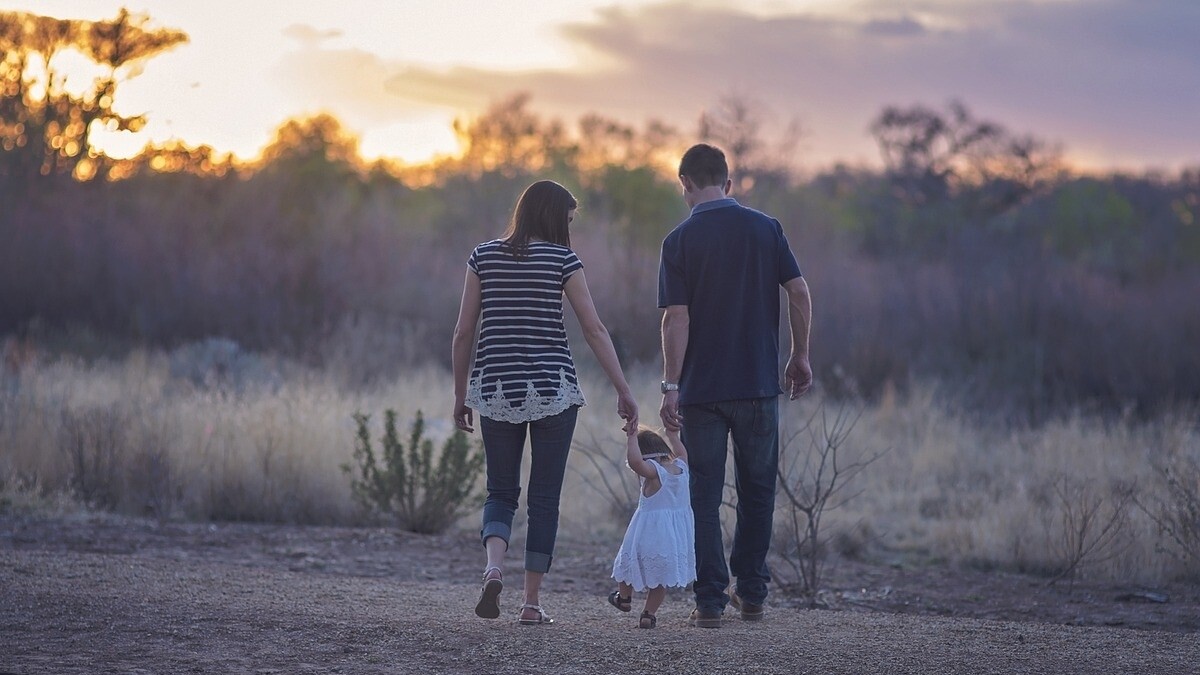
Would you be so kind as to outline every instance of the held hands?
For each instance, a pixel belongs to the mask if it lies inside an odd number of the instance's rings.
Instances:
[[[622,427],[628,437],[636,434],[638,427],[638,407],[636,401],[631,392],[627,391],[618,393],[617,410],[618,415],[626,422]]]
[[[683,419],[679,409],[679,391],[669,391],[664,393],[660,410],[660,416],[664,426],[668,432],[678,432],[681,428]]]
[[[465,404],[464,400],[456,400],[453,409],[452,417],[455,427],[460,430],[469,433],[473,433],[473,410]]]
[[[812,386],[813,380],[812,368],[807,356],[801,357],[794,355],[789,360],[785,372],[785,387],[790,399],[794,400],[808,392]]]

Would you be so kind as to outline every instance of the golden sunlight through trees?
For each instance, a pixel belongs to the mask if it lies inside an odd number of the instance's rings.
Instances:
[[[146,122],[142,115],[122,115],[112,108],[118,83],[136,76],[143,60],[188,41],[187,35],[179,30],[152,27],[148,16],[131,14],[122,8],[114,19],[98,21],[67,20],[19,12],[0,12],[0,47],[5,55],[0,63],[0,145],[4,150],[0,164],[0,176],[26,182],[39,176],[70,175],[85,181],[107,170],[106,158],[91,147],[89,137],[98,124],[110,130],[138,131]],[[71,52],[78,53],[100,68],[102,73],[79,91],[70,91],[67,76],[58,71],[59,56]]]

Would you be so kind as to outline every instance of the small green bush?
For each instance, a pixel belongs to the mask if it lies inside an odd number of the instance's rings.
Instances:
[[[468,511],[477,506],[476,484],[485,464],[481,446],[471,443],[465,433],[457,430],[445,441],[435,466],[433,454],[433,442],[425,437],[425,420],[419,410],[413,422],[407,448],[397,435],[395,410],[387,409],[385,413],[384,433],[378,457],[373,447],[369,427],[370,416],[360,413],[353,415],[357,427],[354,457],[356,467],[348,463],[341,465],[343,472],[352,476],[351,487],[355,500],[368,511],[394,520],[397,526],[407,531],[430,534],[442,532]]]

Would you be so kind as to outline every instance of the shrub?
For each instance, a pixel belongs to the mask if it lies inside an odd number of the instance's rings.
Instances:
[[[377,515],[392,519],[398,527],[407,531],[430,534],[443,532],[473,506],[476,499],[476,484],[484,465],[484,455],[478,443],[473,448],[465,433],[456,430],[445,442],[435,465],[433,454],[433,442],[425,437],[425,420],[419,410],[413,422],[407,448],[397,435],[395,410],[387,409],[385,413],[384,433],[379,454],[373,448],[369,427],[370,416],[360,413],[353,415],[357,428],[354,456],[356,467],[344,463],[340,468],[351,477],[351,487],[355,500],[365,509]]]
[[[97,407],[80,411],[64,408],[61,413],[61,434],[59,438],[59,450],[71,462],[70,485],[75,495],[88,505],[104,509],[116,508],[121,498],[121,476],[125,459],[124,454],[128,421],[116,409]]]
[[[785,589],[794,589],[807,598],[810,607],[819,607],[826,540],[822,526],[823,517],[830,511],[846,505],[858,493],[846,493],[848,486],[869,466],[883,456],[878,452],[857,461],[846,461],[847,440],[863,412],[850,412],[844,405],[830,417],[823,402],[801,428],[783,438],[780,449],[779,480],[778,484],[784,495],[784,536],[778,540],[775,554],[791,568],[794,582],[782,584]],[[845,536],[838,547],[853,555],[861,555],[863,543],[851,543],[854,538]],[[803,434],[809,435],[807,451],[800,450],[795,440]],[[864,539],[867,531],[859,529]]]
[[[639,490],[637,482],[627,478],[632,475],[627,465],[624,453],[618,454],[604,439],[598,438],[593,430],[589,428],[587,441],[581,438],[578,433],[573,443],[573,450],[587,461],[591,471],[582,470],[573,466],[568,467],[579,476],[583,486],[593,491],[604,505],[613,522],[618,523],[622,527],[631,519],[639,501]]]
[[[1106,561],[1120,554],[1128,544],[1126,533],[1129,509],[1135,494],[1133,485],[1118,483],[1110,485],[1106,494],[1090,482],[1067,474],[1058,473],[1049,477],[1049,489],[1053,492],[1056,509],[1050,512],[1050,520],[1045,524],[1050,549],[1055,557],[1056,574],[1049,581],[1050,585],[1065,577],[1072,585],[1079,569],[1087,565]]]
[[[1137,506],[1153,520],[1163,542],[1158,546],[1184,565],[1185,575],[1192,579],[1200,578],[1200,455],[1191,455],[1180,450],[1155,467],[1161,485],[1155,496],[1138,500]]]

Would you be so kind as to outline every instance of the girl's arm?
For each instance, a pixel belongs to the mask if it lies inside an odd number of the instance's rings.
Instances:
[[[627,434],[638,427],[638,407],[623,373],[609,334],[596,311],[586,281],[583,270],[578,270],[568,278],[565,287],[565,293],[579,321],[586,340],[618,395],[617,414],[627,422],[623,427]]]
[[[479,278],[472,270],[467,269],[458,320],[452,337],[452,363],[454,383],[454,404],[452,416],[456,428],[468,432],[473,432],[473,412],[465,403],[466,391],[470,365],[481,308],[481,286]]]
[[[627,436],[627,461],[630,468],[638,475],[648,479],[657,479],[658,475],[656,469],[646,460],[642,458],[636,434]]]
[[[682,441],[678,430],[666,429],[666,437],[669,444],[677,458],[686,462],[688,458],[687,450]]]

